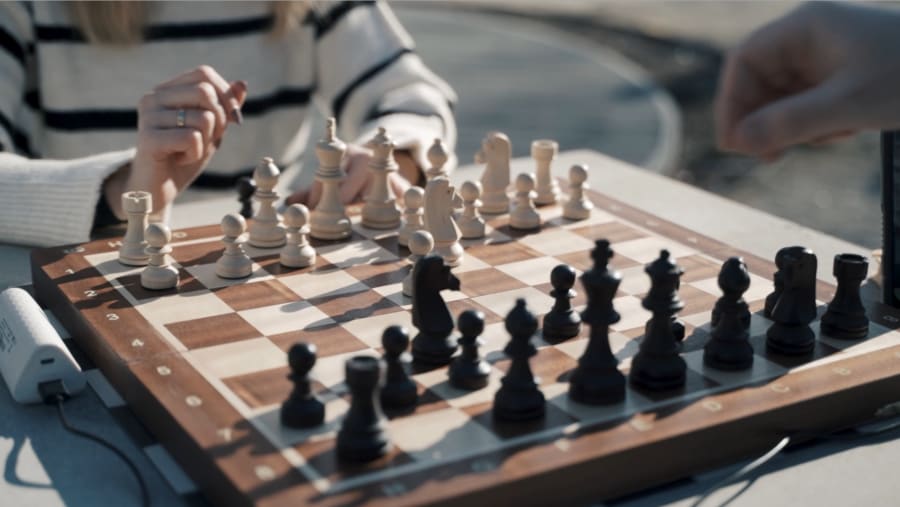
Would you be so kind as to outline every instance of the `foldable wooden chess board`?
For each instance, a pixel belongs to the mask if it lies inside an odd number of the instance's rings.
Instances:
[[[900,394],[900,313],[869,300],[870,334],[864,341],[846,342],[819,336],[812,358],[797,359],[766,353],[764,336],[770,322],[761,315],[764,297],[771,291],[774,264],[591,191],[596,208],[591,219],[575,222],[561,219],[558,206],[542,208],[543,229],[530,235],[508,229],[505,216],[491,220],[487,239],[465,242],[465,261],[456,272],[462,291],[443,293],[454,316],[471,307],[487,315],[483,351],[492,366],[491,382],[485,389],[467,393],[449,386],[445,367],[415,374],[421,401],[412,413],[391,415],[390,430],[395,450],[387,457],[362,466],[338,463],[334,440],[349,399],[342,379],[345,359],[358,354],[380,355],[380,335],[389,324],[411,325],[410,300],[401,295],[400,283],[410,268],[394,232],[367,231],[356,223],[351,241],[315,244],[319,254],[315,267],[287,270],[278,263],[278,251],[247,248],[255,263],[251,278],[229,282],[214,275],[214,264],[223,249],[218,225],[174,231],[173,255],[182,276],[177,290],[153,292],[141,288],[138,270],[117,263],[118,242],[106,240],[33,252],[33,277],[38,298],[53,311],[141,418],[216,505],[485,504],[491,501],[535,503],[608,498],[678,478],[760,452],[787,435],[806,437],[862,421]],[[540,315],[551,309],[549,273],[556,264],[568,263],[580,272],[589,268],[594,239],[610,239],[616,254],[611,264],[624,275],[614,305],[623,318],[611,327],[611,345],[626,372],[650,315],[640,304],[650,282],[642,268],[666,247],[685,270],[679,294],[686,306],[680,315],[687,328],[683,355],[689,367],[686,388],[657,394],[629,387],[625,403],[599,408],[569,401],[567,379],[586,345],[587,326],[577,338],[553,346],[535,337],[540,352],[530,361],[548,401],[545,419],[527,423],[497,423],[491,416],[492,399],[508,362],[501,352],[509,338],[501,322],[518,297],[526,300],[530,311]],[[756,354],[752,370],[726,373],[703,367],[702,348],[709,336],[710,311],[719,294],[716,279],[722,260],[734,255],[744,256],[753,280],[745,296],[753,312],[750,330]],[[303,432],[281,427],[278,409],[293,385],[287,379],[286,350],[299,340],[318,346],[315,387],[326,402],[326,424]],[[834,288],[829,281],[818,281],[819,317]],[[581,294],[574,302],[580,310],[585,302]]]

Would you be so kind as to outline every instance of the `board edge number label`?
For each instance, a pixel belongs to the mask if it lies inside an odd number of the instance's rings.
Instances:
[[[134,339],[131,343],[132,347],[135,348],[140,348],[144,346],[144,342],[140,339]]]
[[[63,253],[66,254],[81,253],[85,251],[85,248],[82,246],[75,246],[77,247],[67,248],[62,250]]]
[[[720,402],[713,400],[707,400],[702,403],[702,405],[705,409],[711,412],[718,412],[722,410],[724,406]]]
[[[118,240],[116,241],[108,241],[107,243],[110,248],[114,248],[121,247],[122,245],[122,241]]]
[[[852,371],[850,369],[842,367],[837,367],[833,369],[833,372],[839,375],[843,376],[847,376],[851,375]]]
[[[783,384],[778,383],[774,383],[769,386],[772,391],[779,393],[786,393],[790,391],[789,387]]]
[[[232,429],[230,428],[222,428],[217,431],[217,434],[221,437],[223,441],[227,442],[231,442],[232,440]]]
[[[106,315],[106,319],[109,321],[118,321],[120,318],[118,314],[114,313],[107,313]]]
[[[97,293],[96,291],[92,289],[89,289],[84,291],[84,295],[88,298],[92,298],[96,297]]]
[[[194,407],[198,407],[202,405],[203,401],[202,400],[199,396],[194,395],[190,395],[185,398],[185,402],[186,402],[188,406]]]
[[[643,432],[651,430],[653,427],[653,422],[648,420],[637,418],[633,418],[629,423],[629,425],[639,432]]]
[[[75,274],[75,271],[71,268],[67,268],[64,272],[69,275],[71,275]]]
[[[168,366],[163,365],[157,367],[157,371],[160,376],[167,376],[171,375],[172,371]]]
[[[178,239],[183,239],[187,237],[188,237],[188,233],[187,233],[183,231],[176,231],[172,233],[173,238]]]
[[[404,484],[396,481],[391,481],[386,483],[382,487],[382,491],[388,496],[399,496],[406,493],[407,489]]]
[[[261,480],[265,481],[269,481],[273,480],[276,476],[275,472],[270,466],[266,465],[257,465],[254,470],[257,477]]]

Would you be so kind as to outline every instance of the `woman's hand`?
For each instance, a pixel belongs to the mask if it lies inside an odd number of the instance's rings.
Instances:
[[[247,85],[242,81],[228,82],[210,66],[200,66],[159,85],[142,97],[138,106],[138,134],[135,157],[132,163],[107,181],[105,194],[113,211],[122,218],[120,196],[123,191],[144,190],[153,193],[154,212],[162,210],[204,169],[219,145],[229,122],[241,123],[240,109],[246,97]]]

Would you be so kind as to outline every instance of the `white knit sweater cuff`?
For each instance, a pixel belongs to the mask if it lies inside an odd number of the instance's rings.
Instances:
[[[111,173],[133,158],[134,150],[130,149],[71,160],[34,160],[0,152],[0,242],[40,246],[49,246],[83,242],[89,239],[102,184]]]
[[[363,145],[375,136],[378,127],[384,127],[387,133],[393,140],[396,146],[395,150],[408,150],[419,167],[424,171],[430,169],[430,164],[427,159],[427,152],[436,138],[441,138],[443,133],[443,121],[437,116],[422,116],[414,114],[397,113],[375,119],[363,125],[360,130],[361,134],[355,142]],[[456,167],[457,163],[456,153],[452,151],[444,168],[449,174]]]

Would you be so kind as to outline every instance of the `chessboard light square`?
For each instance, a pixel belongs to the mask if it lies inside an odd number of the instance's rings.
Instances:
[[[856,341],[854,340],[843,340],[829,337],[821,334],[817,325],[814,328],[820,341],[841,351],[840,357],[850,357],[897,345],[900,345],[900,332],[890,330],[874,322],[870,322],[868,335],[865,339]]]
[[[581,227],[606,223],[621,220],[604,210],[600,209],[595,206],[588,218],[581,220],[571,220],[561,217],[551,220],[551,222],[560,224],[563,228],[570,229],[580,228]],[[563,197],[563,204],[568,197]]]
[[[455,273],[460,273],[490,268],[490,265],[478,258],[470,255],[464,255],[460,265],[451,269]]]
[[[645,324],[651,317],[651,313],[642,307],[641,299],[634,296],[623,296],[614,299],[613,302],[614,307],[621,317],[620,321],[611,325],[611,328],[615,331],[624,331],[637,328],[643,328]]]
[[[416,331],[412,324],[411,312],[401,311],[357,319],[341,323],[342,328],[343,327],[358,339],[370,347],[375,348],[381,348],[381,335],[386,328],[393,325],[399,325],[405,327],[409,330],[411,339],[415,337]]]
[[[123,264],[118,261],[118,251],[114,251],[88,255],[84,257],[87,262],[101,273],[106,280],[110,280],[134,274],[139,274],[145,268],[142,266],[128,266]]]
[[[200,366],[207,374],[217,378],[222,378],[242,375],[258,371],[282,367],[287,364],[286,354],[266,337],[259,338],[191,350],[186,355]]]
[[[495,394],[501,385],[501,380],[504,374],[495,368],[491,368],[487,386],[483,388],[474,390],[466,390],[457,388],[450,384],[447,369],[441,368],[414,376],[415,380],[426,387],[448,403],[451,407],[462,408],[488,402],[492,402]]]
[[[391,422],[391,436],[397,447],[422,462],[444,460],[449,460],[468,452],[472,449],[490,449],[500,447],[500,439],[460,410],[455,408],[448,408],[405,418],[396,419]]]
[[[537,251],[549,256],[574,252],[589,252],[594,246],[595,243],[581,235],[565,229],[552,229],[554,230],[545,231],[538,235],[526,236],[518,240]]]
[[[304,299],[327,297],[360,292],[367,290],[367,286],[341,269],[326,271],[314,271],[280,278],[279,281]]]
[[[325,418],[324,423],[310,428],[294,429],[281,424],[280,417],[280,405],[271,406],[251,417],[254,425],[262,428],[264,433],[271,439],[276,447],[283,448],[304,442],[321,440],[335,437],[343,419],[349,408],[349,402],[339,397],[322,400],[325,404]]]
[[[365,356],[378,357],[377,352],[373,349],[364,349],[361,350],[327,356],[328,357],[319,358],[311,374],[313,378],[329,389],[336,392],[346,392],[345,377],[345,365],[348,359],[357,356]]]
[[[552,307],[554,302],[553,298],[537,289],[533,287],[528,287],[492,294],[486,295],[473,298],[474,301],[504,317],[514,308],[517,299],[521,298],[525,299],[528,310],[533,314],[537,316],[545,313]]]
[[[317,308],[306,301],[296,301],[290,303],[252,309],[238,312],[240,316],[260,331],[262,335],[269,336],[309,327],[315,327],[333,323],[333,320]]]
[[[553,346],[574,359],[580,359],[587,347],[589,340],[588,338],[576,338]],[[619,356],[619,354],[628,349],[629,343],[633,343],[635,340],[617,332],[609,332],[609,340],[610,348],[615,355]]]
[[[639,239],[634,239],[616,244],[614,248],[616,252],[642,263],[649,263],[655,260],[659,257],[661,250],[668,250],[677,263],[678,257],[697,254],[696,250],[667,238],[652,236]]]
[[[406,310],[410,310],[412,305],[412,298],[405,296],[402,292],[402,283],[395,283],[397,284],[384,285],[373,288],[374,291]]]
[[[251,276],[239,279],[227,279],[219,277],[216,273],[216,264],[201,264],[193,266],[188,266],[184,268],[207,288],[214,289],[249,283],[253,281],[259,281],[273,279],[272,275],[266,271],[258,264],[253,261]]]
[[[205,291],[198,291],[187,293],[177,293],[170,296],[136,302],[135,307],[148,321],[157,325],[162,325],[170,323],[215,316],[234,312],[230,307],[213,293]]]
[[[619,272],[622,276],[622,281],[619,286],[620,292],[635,296],[647,293],[649,291],[651,283],[649,277],[644,270],[644,266],[635,266],[623,269]]]
[[[550,274],[555,267],[561,263],[553,257],[539,257],[539,258],[516,262],[498,266],[495,268],[517,279],[530,286],[534,286],[549,282],[550,278]]]
[[[319,247],[318,254],[336,266],[343,268],[356,265],[378,262],[387,262],[397,260],[397,256],[370,240],[364,240],[347,243],[343,243]]]
[[[703,360],[704,350],[700,349],[682,355],[689,368],[705,377],[710,378],[725,388],[736,387],[779,377],[787,372],[787,368],[770,361],[758,354],[754,354],[752,367],[748,370],[740,371],[726,371],[706,366]]]

